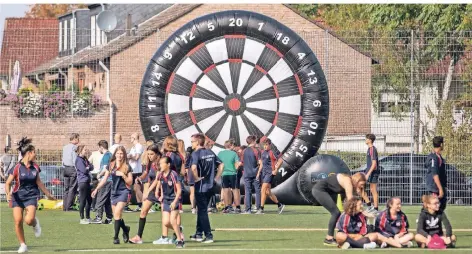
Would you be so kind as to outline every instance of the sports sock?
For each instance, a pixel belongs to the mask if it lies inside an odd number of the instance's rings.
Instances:
[[[123,230],[125,231],[126,229],[125,223],[123,219],[120,220],[120,225]]]
[[[137,235],[141,238],[142,238],[142,236],[144,229],[146,221],[146,218],[140,218],[139,221],[138,231]]]
[[[115,230],[114,235],[115,233],[114,238],[114,239],[118,239],[119,231],[120,233],[121,220],[115,220],[114,223],[114,232]]]

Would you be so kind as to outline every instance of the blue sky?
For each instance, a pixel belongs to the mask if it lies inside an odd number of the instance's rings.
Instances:
[[[0,4],[0,48],[2,43],[3,38],[3,34],[4,24],[5,18],[12,17],[24,17],[25,12],[29,9],[29,5],[25,4]]]

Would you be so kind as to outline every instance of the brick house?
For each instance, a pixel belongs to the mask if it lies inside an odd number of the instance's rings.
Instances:
[[[6,87],[9,82],[9,78],[13,72],[13,67],[16,61],[19,61],[22,73],[26,73],[30,72],[40,65],[56,57],[58,53],[58,36],[56,32],[58,27],[58,19],[17,18],[6,18],[3,33],[3,40],[0,57],[0,79],[2,83],[2,87]],[[24,83],[29,81],[24,79]]]
[[[96,67],[100,60],[110,69],[110,97],[114,104],[113,131],[125,135],[123,145],[131,147],[127,136],[134,132],[141,132],[138,111],[139,92],[142,78],[146,68],[152,56],[163,41],[184,24],[200,16],[215,12],[234,9],[255,11],[273,18],[284,24],[299,34],[311,47],[317,56],[327,76],[330,96],[330,115],[327,135],[333,136],[344,136],[368,133],[371,129],[371,70],[372,58],[355,47],[346,43],[334,33],[326,31],[322,25],[303,16],[287,5],[277,4],[213,4],[191,5],[175,4],[162,11],[155,11],[153,16],[138,24],[137,29],[132,33],[114,31],[118,36],[97,47],[87,47],[80,49],[73,55],[65,55],[35,69],[31,74],[46,72],[52,68],[64,68],[70,73],[75,70],[66,68],[72,63],[77,71],[86,71],[89,67],[97,75],[103,75],[104,70]],[[71,132],[79,132],[82,136],[82,142],[94,147],[98,139],[108,139],[108,122],[111,118],[104,112],[85,119],[68,119],[64,122],[56,123],[48,120],[32,119],[30,125],[45,125],[53,127],[55,132],[35,130],[33,138],[49,149],[58,149],[67,142],[66,135]],[[0,135],[9,134],[16,140],[21,134],[17,129],[13,130],[12,125],[21,124],[22,121],[13,119],[4,128],[0,125]],[[344,95],[356,91],[357,96],[352,100],[346,100]],[[126,9],[128,5],[112,5]],[[96,93],[103,94],[103,90],[96,89]],[[48,137],[43,143],[44,135]]]

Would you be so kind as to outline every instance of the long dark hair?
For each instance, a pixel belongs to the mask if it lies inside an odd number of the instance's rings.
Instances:
[[[153,151],[157,156],[158,154],[158,158],[159,160],[162,156],[162,154],[160,150],[158,145],[157,144],[153,144],[147,147],[147,151]],[[152,167],[150,166],[154,163],[152,161],[148,161],[150,162],[145,166],[147,166],[147,170],[148,170]],[[157,165],[157,168],[159,168],[159,165]]]
[[[35,149],[35,148],[32,144],[32,139],[30,138],[24,137],[17,143],[18,147],[17,150],[18,150],[22,157],[24,157],[28,151],[29,152],[36,150]]]
[[[118,170],[125,174],[128,174],[129,170],[128,161],[126,150],[123,146],[118,146],[120,147],[117,147],[110,161],[110,165],[109,169],[110,173],[113,169],[116,163],[116,154],[118,151],[122,151],[123,152],[124,160],[123,162],[117,170]]]

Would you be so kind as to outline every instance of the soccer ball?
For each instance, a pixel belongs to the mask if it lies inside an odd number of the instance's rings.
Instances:
[[[224,202],[218,202],[216,206],[219,211],[222,211],[225,207],[225,206]]]
[[[37,209],[39,210],[43,210],[44,208],[44,204],[40,202],[39,201]]]

